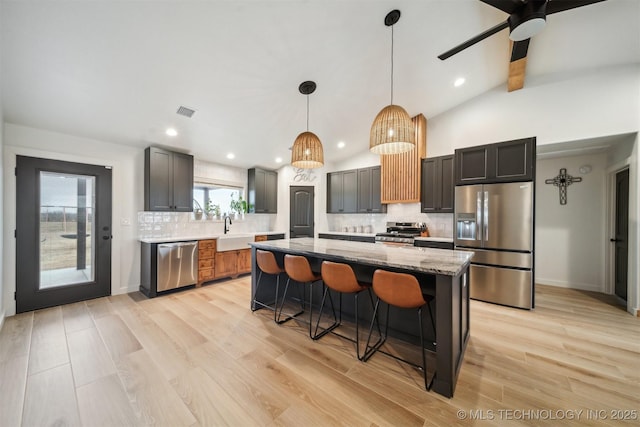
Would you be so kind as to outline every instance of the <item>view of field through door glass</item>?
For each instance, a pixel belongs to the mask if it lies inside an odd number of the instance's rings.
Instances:
[[[79,283],[94,282],[94,250],[93,239],[96,234],[94,221],[95,191],[95,177],[89,176],[40,171],[40,234],[39,238],[40,268],[40,289],[45,289]]]

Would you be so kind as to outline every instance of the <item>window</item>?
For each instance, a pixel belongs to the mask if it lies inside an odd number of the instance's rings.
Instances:
[[[229,214],[233,213],[230,206],[233,199],[238,200],[239,196],[244,194],[244,188],[204,183],[195,183],[194,188],[194,209],[199,208],[206,212],[207,210],[207,206],[219,206],[221,215]]]

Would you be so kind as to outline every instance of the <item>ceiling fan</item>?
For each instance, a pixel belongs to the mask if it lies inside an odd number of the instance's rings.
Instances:
[[[480,0],[482,2],[508,13],[509,17],[503,22],[470,39],[438,56],[439,59],[444,60],[508,27],[510,31],[509,37],[511,41],[511,56],[509,68],[508,91],[517,90],[523,88],[526,64],[526,59],[530,38],[542,30],[546,23],[546,16],[555,13],[600,2],[606,0]]]

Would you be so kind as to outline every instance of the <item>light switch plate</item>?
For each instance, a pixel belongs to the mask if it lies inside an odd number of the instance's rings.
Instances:
[[[120,223],[123,226],[129,226],[131,225],[131,221],[130,218],[121,218]]]

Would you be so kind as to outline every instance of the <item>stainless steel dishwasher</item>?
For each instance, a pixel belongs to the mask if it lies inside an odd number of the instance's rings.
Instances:
[[[188,242],[164,243],[157,246],[157,291],[159,292],[190,285],[197,283],[198,265],[198,241],[190,241]]]

